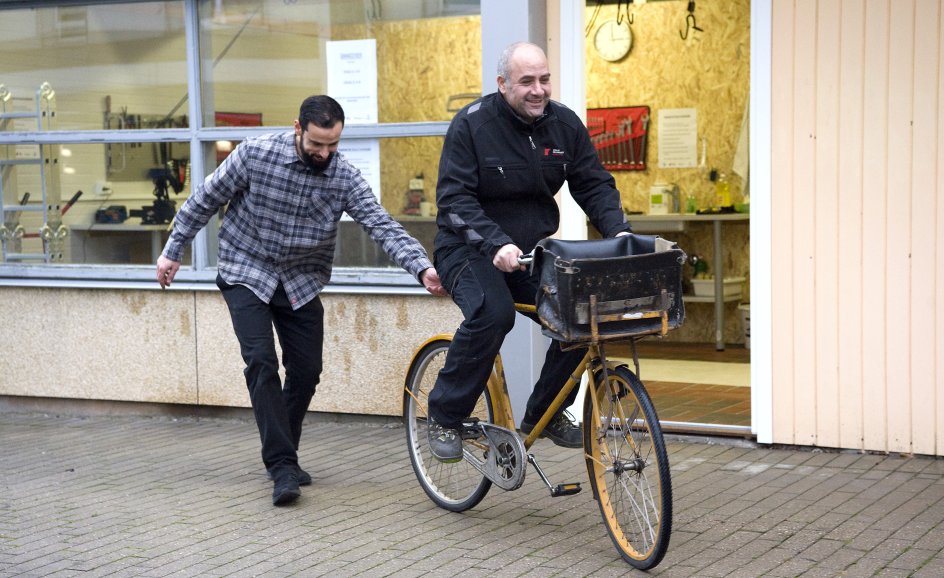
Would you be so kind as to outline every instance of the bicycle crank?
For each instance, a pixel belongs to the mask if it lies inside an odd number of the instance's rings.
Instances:
[[[479,422],[467,428],[476,430],[487,440],[488,445],[484,452],[475,452],[470,448],[470,444],[464,444],[464,459],[493,483],[504,490],[516,490],[522,485],[525,476],[527,460],[524,445],[517,433],[492,424]]]

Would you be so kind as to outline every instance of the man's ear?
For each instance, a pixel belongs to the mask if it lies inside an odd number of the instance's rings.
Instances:
[[[497,83],[499,91],[503,94],[507,93],[506,92],[505,80],[504,77],[500,76],[497,76]]]

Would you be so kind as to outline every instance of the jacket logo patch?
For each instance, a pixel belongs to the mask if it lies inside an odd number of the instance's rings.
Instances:
[[[561,149],[553,148],[544,148],[544,156],[563,156],[566,154]]]

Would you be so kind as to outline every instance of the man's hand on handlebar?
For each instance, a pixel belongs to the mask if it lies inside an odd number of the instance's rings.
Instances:
[[[508,273],[518,270],[525,271],[526,267],[518,262],[518,257],[522,255],[522,251],[515,244],[506,244],[500,248],[493,258],[493,265],[501,271]]]

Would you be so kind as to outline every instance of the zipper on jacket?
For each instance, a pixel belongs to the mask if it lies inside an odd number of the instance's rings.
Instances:
[[[502,177],[505,178],[505,176],[504,171],[502,166],[498,166],[497,168]]]
[[[529,135],[529,139],[532,150],[535,150],[536,148],[536,147],[531,135]]]

